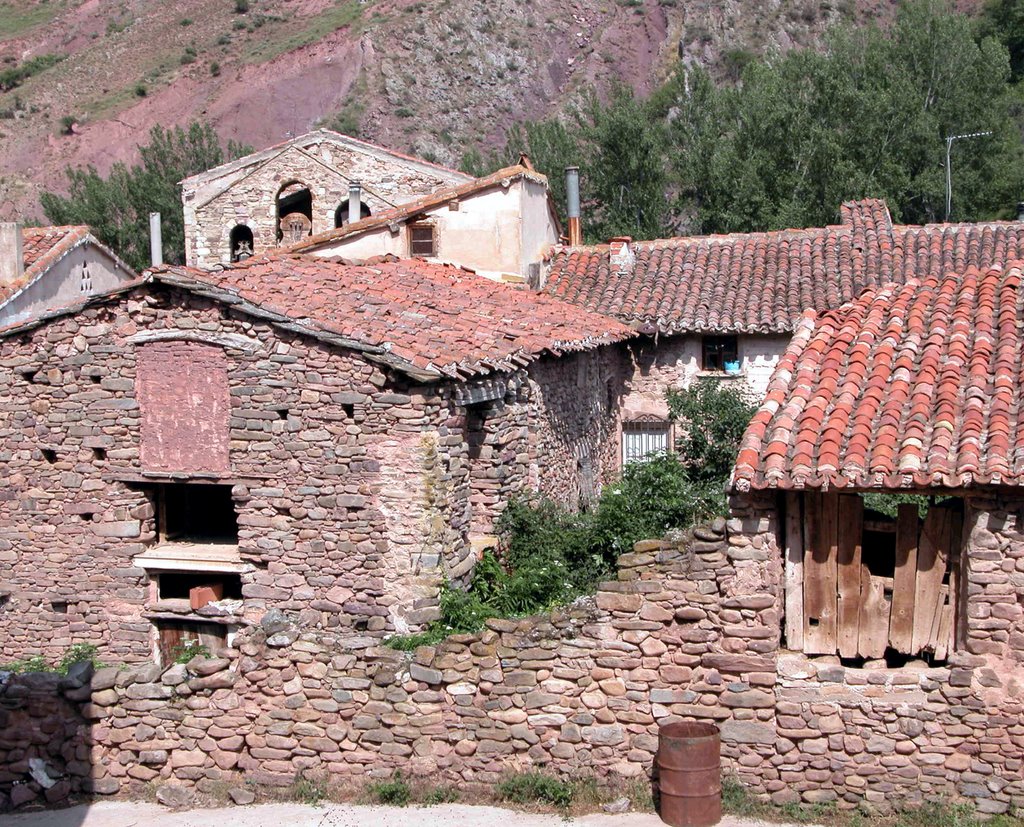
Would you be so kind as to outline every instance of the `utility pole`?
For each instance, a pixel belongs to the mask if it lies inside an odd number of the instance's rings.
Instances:
[[[951,175],[951,149],[954,141],[964,139],[970,139],[992,135],[992,131],[984,131],[980,132],[946,136],[945,175],[946,173],[946,192],[945,221],[948,223],[951,211],[951,194],[952,190]]]

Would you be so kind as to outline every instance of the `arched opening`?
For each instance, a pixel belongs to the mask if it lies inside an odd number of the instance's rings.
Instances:
[[[230,231],[230,258],[231,262],[236,262],[243,261],[252,256],[254,252],[254,236],[251,228],[243,224],[238,224]]]
[[[349,210],[349,203],[346,199],[338,207],[335,212],[335,228],[339,228],[346,224],[351,223],[348,216]],[[368,205],[361,201],[360,204],[360,213],[359,220],[369,217],[371,215],[371,211]]]
[[[277,240],[285,244],[297,243],[312,233],[312,219],[313,211],[311,190],[304,184],[297,181],[283,186],[277,197]]]

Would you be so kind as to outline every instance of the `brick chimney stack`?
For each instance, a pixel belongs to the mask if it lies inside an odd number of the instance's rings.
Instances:
[[[21,225],[17,223],[0,223],[0,284],[9,284],[20,278],[24,271],[24,262]]]

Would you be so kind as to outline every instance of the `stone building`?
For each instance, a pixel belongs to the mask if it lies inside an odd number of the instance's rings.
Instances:
[[[16,224],[0,224],[0,327],[24,320],[70,303],[76,303],[94,294],[105,292],[137,277],[133,270],[94,237],[85,226],[55,226],[23,228]]]
[[[317,130],[185,179],[182,184],[187,264],[207,268],[280,247],[349,223],[350,191],[357,184],[358,219],[396,207],[444,187],[468,183],[472,176],[327,130]]]
[[[365,259],[388,254],[400,257],[413,257],[470,268],[482,276],[513,282],[538,281],[542,261],[559,241],[560,227],[547,179],[537,173],[525,158],[522,163],[465,184],[440,190],[397,207],[309,238],[291,247],[293,252],[305,252],[320,256],[341,256],[348,259]]]
[[[797,792],[828,790],[806,800],[866,795],[873,802],[914,788],[952,791],[978,800],[983,813],[1003,812],[1024,802],[1024,728],[1021,717],[1024,706],[1024,540],[1020,418],[1022,321],[1021,269],[1013,264],[876,287],[834,312],[804,316],[769,385],[765,401],[746,432],[732,478],[735,540],[759,551],[748,581],[750,590],[762,592],[783,632],[766,635],[778,672],[771,721],[778,739],[758,752],[778,770],[769,778]]]
[[[647,446],[670,445],[671,431],[664,395],[666,387],[683,387],[698,377],[742,384],[759,400],[804,311],[811,309],[821,312],[838,307],[870,286],[917,277],[941,276],[951,269],[997,264],[1024,255],[1024,224],[1017,222],[914,226],[894,225],[883,201],[868,200],[842,204],[839,225],[818,228],[647,241],[619,239],[603,246],[557,248],[544,269],[543,293],[609,316],[637,329],[643,336],[635,342],[636,366],[624,404],[623,454],[630,457]]]
[[[615,421],[628,361],[622,344],[633,332],[613,320],[457,270],[413,260],[357,267],[308,256],[261,256],[211,272],[165,267],[57,313],[3,329],[0,341],[0,390],[6,401],[0,425],[0,453],[6,484],[0,499],[0,657],[59,653],[72,642],[94,642],[114,662],[167,658],[186,641],[198,640],[215,652],[232,643],[234,633],[274,608],[299,615],[304,626],[377,636],[417,628],[436,616],[438,587],[444,578],[462,583],[472,570],[471,535],[491,531],[494,518],[514,491],[537,491],[572,506],[591,496],[616,468]]]

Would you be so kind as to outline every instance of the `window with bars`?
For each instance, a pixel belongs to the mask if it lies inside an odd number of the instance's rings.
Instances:
[[[634,462],[642,462],[654,455],[667,453],[670,447],[670,423],[664,420],[656,419],[625,421],[622,426],[622,450],[623,464]]]
[[[429,223],[415,223],[409,225],[409,233],[410,255],[414,257],[436,257],[436,229],[434,225]]]

